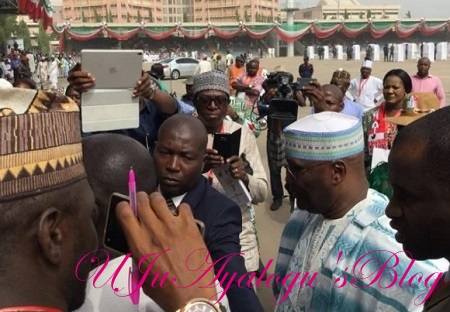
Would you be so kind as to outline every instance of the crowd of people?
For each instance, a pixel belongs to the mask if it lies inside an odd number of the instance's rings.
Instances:
[[[430,73],[430,62],[426,57],[418,60],[417,73],[409,74],[401,69],[391,69],[382,79],[372,76],[373,61],[364,60],[358,78],[342,68],[330,73],[330,82],[314,80],[314,68],[307,57],[299,67],[300,76],[312,81],[298,89],[290,89],[290,98],[300,106],[311,105],[311,114],[298,120],[280,119],[270,113],[267,117],[267,154],[269,173],[264,168],[255,130],[231,101],[240,100],[243,108],[259,116],[259,103],[269,104],[283,93],[272,79],[292,75],[279,65],[269,73],[256,58],[235,57],[228,51],[224,58],[216,54],[200,63],[195,75],[186,80],[186,93],[181,98],[169,93],[163,84],[164,72],[158,62],[139,77],[133,95],[140,98],[139,127],[100,133],[82,133],[80,125],[80,94],[95,86],[95,78],[68,57],[55,55],[47,65],[34,64],[39,78],[67,77],[69,85],[63,96],[53,86],[49,89],[16,84],[20,73],[0,79],[0,214],[0,272],[0,311],[130,311],[141,309],[148,311],[264,311],[256,293],[261,279],[272,285],[276,302],[275,311],[450,311],[449,248],[445,241],[450,235],[449,185],[450,173],[447,163],[450,146],[445,134],[450,122],[450,115],[441,81]],[[260,255],[255,210],[268,196],[272,196],[271,211],[281,209],[285,191],[291,200],[291,216],[282,233],[274,276],[269,276]],[[137,191],[137,212],[125,200],[115,207],[115,215],[125,236],[131,254],[123,255],[106,248],[104,236],[112,193],[128,194],[127,174],[131,166],[136,173]],[[213,147],[214,135],[240,131],[239,152],[224,158]],[[221,183],[220,168],[232,179],[239,182],[252,199],[248,203],[236,202]],[[389,172],[384,181],[393,192],[387,192],[370,181],[380,165]],[[136,289],[129,289],[128,267],[138,265],[142,280]],[[30,57],[13,52],[10,57],[31,72]],[[128,298],[134,290],[140,293],[139,304],[133,304]],[[285,186],[280,176],[283,167],[286,171]]]
[[[7,55],[2,55],[0,59],[0,78],[4,79],[11,83],[16,87],[21,85],[25,85],[32,89],[39,88],[43,90],[49,90],[55,92],[59,92],[58,83],[58,79],[68,77],[69,69],[75,65],[75,61],[71,55],[66,55],[65,53],[53,55],[45,55],[41,53],[36,54],[29,51],[21,50],[16,48],[12,48]]]

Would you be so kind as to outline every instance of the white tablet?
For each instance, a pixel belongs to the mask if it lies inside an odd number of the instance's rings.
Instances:
[[[95,80],[95,86],[86,92],[82,93],[81,100],[81,110],[82,132],[94,132],[139,128],[139,98],[133,98],[133,91],[142,72],[143,53],[142,50],[81,50],[82,70],[91,73]]]
[[[143,50],[81,50],[81,62],[82,70],[91,73],[95,80],[95,85],[94,89],[123,89],[132,88],[136,87],[137,79],[141,76],[143,64]]]
[[[97,132],[126,129],[134,129],[139,127],[139,98],[132,98],[133,90],[119,89],[115,90],[101,89],[95,89],[82,93],[81,111],[82,129],[83,132]]]

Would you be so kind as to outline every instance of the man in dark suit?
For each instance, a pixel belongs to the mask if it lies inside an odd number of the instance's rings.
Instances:
[[[202,176],[203,160],[207,145],[207,132],[201,121],[193,117],[184,115],[175,115],[166,120],[160,127],[154,153],[155,168],[160,191],[168,202],[173,201],[174,213],[176,213],[176,207],[183,202],[189,204],[196,219],[202,221],[205,226],[204,239],[213,261],[216,275],[226,292],[231,311],[264,311],[252,287],[248,287],[248,277],[243,278],[238,285],[238,279],[247,274],[243,257],[239,254],[241,249],[239,237],[242,227],[242,218],[240,209],[237,204],[211,187],[207,179]]]

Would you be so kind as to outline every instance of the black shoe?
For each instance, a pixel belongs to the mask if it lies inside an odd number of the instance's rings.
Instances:
[[[272,211],[275,211],[279,209],[282,205],[282,200],[280,199],[274,199],[270,207],[271,212]]]

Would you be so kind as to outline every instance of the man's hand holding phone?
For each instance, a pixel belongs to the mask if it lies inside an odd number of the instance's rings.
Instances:
[[[204,164],[205,164],[204,168],[204,172],[206,172],[221,165],[225,163],[225,161],[223,157],[219,155],[218,151],[214,149],[208,148],[205,155],[204,160]]]
[[[154,193],[149,196],[143,192],[139,192],[137,198],[138,206],[137,217],[135,217],[130,205],[126,202],[119,203],[116,209],[116,215],[123,230],[134,260],[138,263],[144,257],[149,254],[162,253],[151,267],[152,258],[148,258],[140,265],[140,271],[144,272],[151,266],[150,273],[142,287],[145,293],[150,297],[166,311],[174,311],[180,308],[191,299],[200,297],[216,300],[216,290],[214,286],[201,288],[210,284],[214,278],[213,271],[204,272],[212,262],[205,244],[192,214],[190,207],[186,204],[180,204],[179,209],[179,216],[173,216],[169,209],[165,200],[160,193]],[[159,274],[163,275],[166,271],[170,274],[163,287],[155,287],[151,286],[153,278]],[[190,287],[180,288],[188,285],[193,285]]]
[[[313,105],[315,112],[319,112],[326,111],[330,110],[327,104],[326,105],[325,97],[322,90],[321,84],[317,81],[312,81],[306,86],[302,87],[302,92],[310,101]]]

